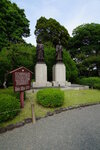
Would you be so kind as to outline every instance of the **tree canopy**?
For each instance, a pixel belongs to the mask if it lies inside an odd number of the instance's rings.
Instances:
[[[70,53],[72,57],[76,62],[79,69],[80,75],[85,76],[100,76],[100,24],[92,23],[90,24],[84,24],[79,26],[73,30],[73,36],[69,41],[69,46],[68,48]]]
[[[35,67],[36,59],[36,48],[30,44],[20,43],[21,44],[17,43],[19,44],[13,44],[8,47],[3,48],[0,53],[0,86],[2,86],[4,81],[5,76],[7,73],[8,71],[8,73],[12,70],[22,66],[24,66],[29,69],[33,72],[34,69],[33,68]],[[10,75],[8,75],[8,82],[11,82],[12,81],[10,77]]]
[[[0,50],[4,47],[6,46],[10,43],[16,43],[25,41],[21,38],[26,37],[28,37],[30,33],[29,26],[29,22],[25,15],[24,10],[19,8],[15,3],[12,3],[8,0],[0,0]]]
[[[50,18],[51,19],[47,19],[44,17],[40,17],[37,21],[35,29],[35,32],[34,32],[37,38],[37,41],[40,37],[43,43],[48,42],[50,42],[55,46],[58,42],[60,38],[61,44],[64,45],[62,46],[66,48],[66,47],[68,43],[69,35],[67,29],[54,19]]]

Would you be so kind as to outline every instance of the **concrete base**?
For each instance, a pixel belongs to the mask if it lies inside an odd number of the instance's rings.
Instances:
[[[72,83],[67,82],[66,79],[66,68],[64,64],[65,63],[58,63],[54,65],[52,69],[53,83],[52,81],[53,86],[67,86],[71,84]]]
[[[38,88],[41,87],[39,88],[44,87],[52,87],[52,83],[50,82],[33,82],[32,85],[33,88]]]
[[[63,88],[60,89],[64,90],[88,90],[89,88],[89,86],[80,85],[76,84],[72,84]]]
[[[55,88],[55,86],[58,87],[66,87],[71,85],[71,83],[67,81],[63,82],[59,81],[61,82],[57,81],[56,83],[56,81],[52,81],[52,84]]]
[[[70,85],[64,86],[65,87],[60,87],[61,90],[85,90],[89,89],[89,86],[80,85],[76,84],[71,84],[68,82]],[[25,92],[27,93],[38,92],[36,91],[47,88],[50,88],[46,86],[47,87],[32,87],[32,89]],[[52,88],[57,88],[57,86],[52,86]],[[51,88],[51,85],[50,87]]]
[[[47,67],[45,63],[37,63],[35,67],[35,82],[32,83],[32,87],[34,88],[49,87],[63,87],[70,86],[71,84],[71,83],[66,81],[66,69],[64,64],[62,63],[57,63],[57,64],[53,66],[53,80],[52,82],[48,82],[47,79]]]
[[[32,83],[32,87],[34,88],[43,87],[50,87],[53,85],[51,84],[53,83],[47,82],[47,67],[45,63],[37,63],[35,66],[35,82]]]
[[[65,82],[66,80],[66,68],[64,64],[62,63],[58,63],[54,65],[53,68],[52,73],[53,71],[53,81],[60,82]]]
[[[47,81],[47,67],[45,63],[37,63],[35,66],[35,82],[38,83],[46,83]]]

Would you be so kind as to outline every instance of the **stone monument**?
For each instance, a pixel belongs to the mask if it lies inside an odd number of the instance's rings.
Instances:
[[[53,85],[54,86],[67,86],[69,84],[66,80],[66,68],[64,63],[63,62],[63,51],[62,46],[60,40],[56,47],[56,63],[53,67],[52,69],[53,83],[52,81]]]
[[[37,62],[35,66],[35,82],[33,82],[33,87],[42,87],[48,86],[52,85],[48,82],[47,81],[47,67],[44,61],[44,47],[40,39],[39,38],[36,49],[36,54]]]

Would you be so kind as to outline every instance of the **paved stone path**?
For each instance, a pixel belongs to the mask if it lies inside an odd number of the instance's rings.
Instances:
[[[39,120],[35,125],[29,124],[26,125],[17,129],[12,130],[0,135],[0,150],[100,150],[100,105],[95,105],[97,106],[93,106],[75,110],[72,110],[60,113],[50,117]]]

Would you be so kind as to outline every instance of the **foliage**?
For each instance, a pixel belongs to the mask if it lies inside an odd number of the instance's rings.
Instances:
[[[19,43],[21,44],[13,44],[8,47],[2,49],[2,51],[0,53],[0,85],[1,87],[4,81],[5,75],[5,73],[6,75],[8,71],[8,73],[12,70],[17,68],[21,66],[23,66],[33,71],[34,65],[35,67],[36,57],[35,59],[36,55],[35,47],[29,44],[25,44],[21,43],[23,44]],[[9,73],[7,77],[9,83],[10,82],[12,81],[11,75]]]
[[[11,64],[9,59],[8,58],[8,51],[4,50],[0,52],[0,88],[2,86],[4,81],[5,75],[9,69],[10,71],[11,69]]]
[[[13,96],[17,99],[20,99],[20,92],[14,92],[14,91],[13,87],[11,87],[4,89],[0,89],[0,94],[5,94]],[[24,91],[24,101],[26,98],[26,93]]]
[[[75,63],[72,59],[69,53],[64,49],[63,52],[63,61],[66,67],[66,76],[67,80],[71,81],[72,83],[75,82],[78,76],[78,70]]]
[[[35,59],[36,61],[35,55],[36,51],[35,53],[35,47],[29,44],[17,44],[15,45],[16,44],[12,45],[8,48],[10,48],[8,56],[9,59],[11,64],[12,64],[12,69],[14,69],[20,66],[23,66],[31,70],[33,70],[33,63],[35,66]]]
[[[59,107],[63,105],[64,99],[64,92],[59,89],[55,89],[51,88],[53,89],[45,89],[38,91],[37,96],[37,102],[43,106],[46,107]]]
[[[0,89],[0,95],[3,94],[5,94],[13,96],[17,98],[18,100],[20,98],[19,93],[15,93],[13,89],[13,87],[11,87],[4,89]]]
[[[72,81],[70,82],[74,82],[76,80],[78,73],[75,63],[71,58],[69,53],[64,49],[63,50],[63,61],[66,67],[66,79]],[[56,52],[54,47],[53,47],[51,43],[45,43],[44,47],[45,53],[44,51],[45,57],[45,61],[48,67],[47,70],[48,68],[48,80],[51,81],[52,81],[52,68],[55,63],[55,52]]]
[[[79,26],[73,30],[73,36],[69,41],[69,46],[68,48],[70,53],[72,57],[76,62],[79,69],[79,72],[81,76],[100,76],[100,24],[92,23],[90,24],[84,24]]]
[[[98,88],[99,90],[100,86],[100,78],[98,77],[90,77],[86,78],[83,78],[79,79],[78,83],[80,84],[87,85],[90,87]]]
[[[93,89],[99,89],[100,91],[100,83],[95,83],[93,87],[95,88]]]
[[[62,46],[66,48],[66,47],[68,43],[69,35],[67,29],[54,19],[52,18],[47,19],[44,17],[40,17],[37,21],[36,27],[35,28],[35,32],[34,32],[37,38],[37,41],[40,37],[43,43],[48,42],[50,42],[55,46],[58,42],[60,38],[61,44],[64,45]]]
[[[5,94],[1,94],[0,97],[0,122],[2,122],[6,121],[10,119],[12,119],[17,115],[20,110],[20,105],[18,99],[17,99],[13,96],[12,96]]]
[[[26,17],[23,9],[20,9],[15,3],[11,3],[10,0],[0,0],[0,50],[4,47],[8,45],[10,44],[8,43],[13,43],[24,42],[23,37],[28,37],[30,33],[29,26],[29,22]]]

